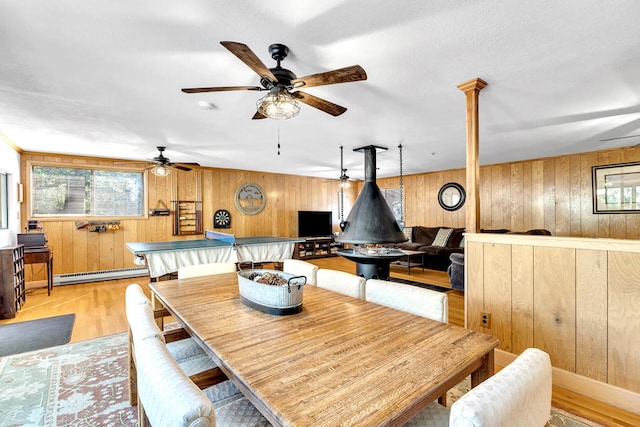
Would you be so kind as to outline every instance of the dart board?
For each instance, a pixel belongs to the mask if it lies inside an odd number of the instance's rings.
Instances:
[[[230,228],[231,223],[231,219],[230,214],[227,210],[221,209],[214,212],[213,220],[214,228],[222,229],[226,229]]]

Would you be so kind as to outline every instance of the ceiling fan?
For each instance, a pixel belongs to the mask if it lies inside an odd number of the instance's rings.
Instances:
[[[299,78],[292,72],[281,67],[281,61],[285,59],[289,52],[289,48],[282,44],[273,44],[269,46],[269,51],[272,57],[278,63],[275,67],[269,68],[259,59],[247,45],[238,42],[222,41],[221,44],[260,76],[260,86],[232,86],[222,87],[186,88],[181,90],[186,93],[193,93],[242,90],[261,91],[269,91],[269,94],[257,101],[257,110],[252,119],[262,119],[266,118],[283,119],[294,117],[299,111],[298,101],[332,115],[337,116],[343,114],[347,109],[341,106],[296,89],[302,88],[358,81],[367,79],[366,73],[362,67],[356,65]]]
[[[150,159],[147,159],[146,162],[154,163],[152,164],[154,165],[144,168],[144,170],[149,170],[156,175],[161,176],[165,176],[171,173],[171,168],[177,169],[185,171],[190,171],[193,169],[185,165],[197,166],[201,166],[197,163],[175,163],[171,162],[169,158],[165,157],[163,153],[167,148],[163,146],[158,146],[159,155]],[[116,162],[119,163],[141,163],[139,162],[133,161],[131,162]]]
[[[340,188],[345,188],[350,186],[350,177],[346,174],[347,170],[344,166],[343,159],[343,146],[340,146],[340,167],[341,173],[339,178],[338,179]],[[335,182],[335,180],[327,180],[324,182]]]

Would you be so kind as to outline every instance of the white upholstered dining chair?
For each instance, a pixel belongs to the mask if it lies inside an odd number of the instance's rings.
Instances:
[[[137,398],[135,346],[148,339],[155,338],[165,343],[170,354],[187,376],[192,376],[200,387],[205,389],[206,396],[214,402],[225,399],[240,393],[238,389],[229,381],[216,364],[189,335],[177,328],[167,332],[168,338],[165,338],[165,332],[161,331],[156,323],[154,311],[149,300],[142,289],[137,283],[127,286],[126,293],[126,312],[129,329],[129,398],[132,405],[136,404]]]
[[[411,285],[375,279],[370,279],[366,281],[366,300],[374,303],[428,318],[445,323],[448,323],[448,295],[444,292],[440,292]]]
[[[236,427],[245,426],[269,426],[270,424],[246,398],[242,396],[218,406],[213,404],[207,397],[189,378],[173,358],[162,341],[157,336],[138,342],[134,349],[136,354],[139,399],[138,410],[138,426],[143,427],[150,425],[154,427],[189,427],[222,426]]]
[[[179,267],[178,272],[178,279],[183,279],[188,278],[205,276],[209,275],[233,272],[236,272],[236,264],[232,262],[226,263],[219,263],[199,264]]]
[[[544,351],[534,348],[529,348],[503,369],[465,394],[448,409],[434,402],[405,424],[405,427],[436,427],[440,426],[461,427],[544,427],[550,417],[552,386],[552,369],[549,355]]]
[[[292,259],[285,259],[283,263],[283,271],[286,273],[290,273],[297,276],[305,276],[307,279],[307,284],[311,284],[315,285],[317,280],[317,272],[319,268],[315,265],[311,263],[302,260]]]
[[[329,269],[324,269],[320,268],[317,272],[317,286],[323,288],[357,298],[361,299],[365,299],[365,290],[366,280],[362,277],[352,274],[340,271]]]

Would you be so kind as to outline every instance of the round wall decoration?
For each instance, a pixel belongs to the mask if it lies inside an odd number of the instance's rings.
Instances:
[[[229,211],[222,209],[215,211],[213,218],[213,224],[214,228],[222,229],[226,229],[230,228],[231,223],[231,219]]]
[[[266,204],[266,196],[260,185],[253,183],[247,183],[240,186],[235,193],[235,203],[237,208],[246,215],[255,215],[261,212],[264,208]]]
[[[438,202],[442,208],[448,211],[454,211],[460,209],[463,205],[465,201],[466,196],[464,188],[458,183],[450,182],[451,183],[444,184],[439,191],[438,196]]]

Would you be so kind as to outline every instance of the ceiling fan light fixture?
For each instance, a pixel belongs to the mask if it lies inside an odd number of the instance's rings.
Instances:
[[[257,111],[266,117],[277,120],[285,120],[297,116],[300,110],[300,104],[283,88],[279,88],[278,90],[271,92],[257,101]]]
[[[171,169],[161,163],[157,163],[151,170],[151,171],[154,175],[163,177],[166,176],[170,175],[172,173]]]

